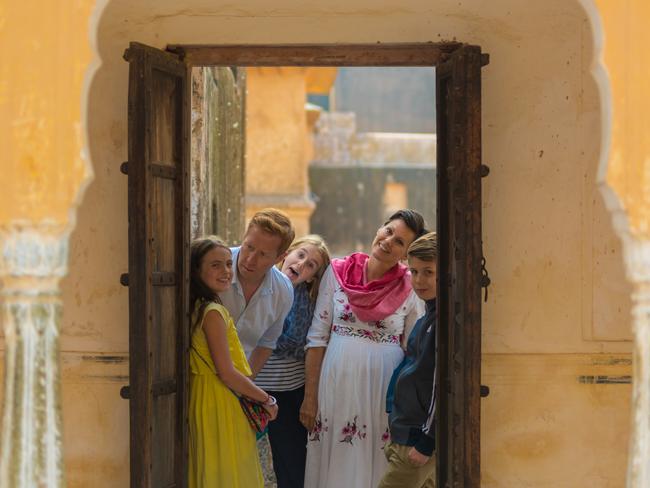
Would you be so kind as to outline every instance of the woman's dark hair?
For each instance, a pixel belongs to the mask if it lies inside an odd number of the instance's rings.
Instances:
[[[197,320],[201,320],[202,311],[209,301],[214,301],[221,303],[218,295],[207,286],[200,278],[200,270],[203,259],[208,252],[215,248],[220,247],[224,248],[230,251],[229,247],[217,236],[208,236],[208,237],[196,239],[191,243],[190,254],[190,305],[195,308],[197,300],[201,301],[201,306],[197,315]]]
[[[424,219],[421,214],[414,210],[410,209],[401,209],[391,215],[383,225],[385,226],[390,222],[398,219],[402,220],[409,229],[414,232],[415,236],[414,240],[428,233]]]

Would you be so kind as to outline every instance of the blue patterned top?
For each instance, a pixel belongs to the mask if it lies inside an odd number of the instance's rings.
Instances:
[[[309,293],[309,289],[307,283],[302,283],[294,289],[294,299],[292,307],[284,322],[283,330],[281,335],[278,339],[273,355],[279,358],[289,358],[303,361],[305,356],[305,349],[307,333],[311,323],[315,307],[315,303],[310,300]]]

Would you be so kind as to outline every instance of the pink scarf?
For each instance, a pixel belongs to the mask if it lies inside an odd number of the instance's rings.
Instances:
[[[364,322],[379,321],[394,313],[402,304],[412,290],[407,267],[399,263],[394,266],[379,279],[364,284],[364,269],[369,256],[362,253],[354,253],[344,258],[332,260],[332,268],[337,279],[347,297],[352,310],[359,319]]]

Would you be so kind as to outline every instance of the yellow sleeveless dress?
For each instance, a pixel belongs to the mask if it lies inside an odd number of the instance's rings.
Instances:
[[[250,377],[251,371],[240,342],[231,316],[223,305],[211,302],[206,307],[200,322],[193,331],[191,339],[190,360],[189,437],[189,488],[255,488],[264,486],[263,477],[257,451],[255,434],[251,428],[235,395],[218,377],[208,347],[207,341],[202,327],[205,316],[209,311],[216,310],[223,317],[227,327],[227,337],[231,358],[235,368],[245,375]],[[192,324],[196,323],[197,306],[192,318]]]

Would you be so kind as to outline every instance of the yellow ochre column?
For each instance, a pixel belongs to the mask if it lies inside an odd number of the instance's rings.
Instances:
[[[0,488],[61,487],[65,485],[62,457],[60,387],[58,363],[60,314],[59,281],[67,271],[69,233],[74,225],[74,214],[84,186],[91,177],[89,165],[82,155],[83,137],[81,107],[83,80],[91,53],[88,35],[89,16],[94,2],[87,0],[71,2],[44,2],[36,0],[17,2],[3,0],[0,4],[0,167],[3,182],[0,196],[0,302],[4,332],[5,373],[0,444]]]

